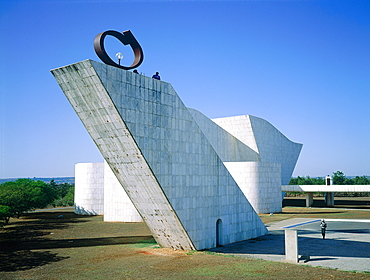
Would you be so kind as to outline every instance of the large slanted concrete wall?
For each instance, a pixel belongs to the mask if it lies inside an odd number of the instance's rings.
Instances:
[[[105,161],[104,166],[104,221],[109,222],[141,222],[143,221],[141,217],[135,208],[130,199],[112,171],[107,163]]]
[[[255,151],[229,133],[197,110],[188,108],[188,110],[222,161],[257,213],[262,213],[281,212],[282,208],[281,195],[281,163],[271,162],[261,162],[259,154]],[[130,222],[141,221],[141,218],[134,207],[109,167],[105,165],[104,172],[104,198],[104,221],[117,221]],[[264,138],[270,138],[266,134]],[[271,153],[276,152],[272,149]]]
[[[109,95],[103,83],[107,83],[107,71],[111,86],[121,89],[122,82],[126,77],[126,71],[121,70],[123,74],[116,76],[117,68],[108,69],[98,63],[94,63],[95,67],[103,69],[104,73],[97,74],[92,61],[78,63],[51,71],[100,151],[131,199],[152,232],[155,239],[164,247],[170,247],[178,249],[194,249],[195,247],[182,225],[143,155]],[[135,92],[130,91],[131,95],[135,96]]]
[[[267,230],[207,139],[170,84],[89,60],[53,70],[53,74],[107,162],[160,245],[180,249],[198,249],[211,248],[221,243],[226,244],[252,238],[266,234]],[[216,226],[222,225],[222,230]]]

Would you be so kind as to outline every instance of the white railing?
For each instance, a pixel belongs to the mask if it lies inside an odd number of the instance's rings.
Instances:
[[[370,192],[370,185],[282,185],[282,191],[285,192]]]

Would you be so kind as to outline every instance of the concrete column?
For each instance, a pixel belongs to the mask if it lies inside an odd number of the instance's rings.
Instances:
[[[286,261],[297,263],[298,261],[298,245],[297,230],[287,229],[285,229],[285,249]]]
[[[306,207],[311,207],[313,203],[313,193],[309,192],[307,192],[306,195]]]
[[[326,205],[329,206],[334,206],[334,192],[330,192],[326,193]]]

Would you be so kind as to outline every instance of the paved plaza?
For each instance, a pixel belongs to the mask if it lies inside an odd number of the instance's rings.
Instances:
[[[326,219],[328,227],[325,240],[322,239],[320,227],[320,219],[296,218],[273,223],[267,225],[270,234],[251,240],[244,241],[213,249],[212,251],[243,257],[285,262],[284,228],[298,229],[298,254],[302,256],[310,256],[309,260],[300,260],[299,264],[314,266],[328,267],[348,271],[365,271],[370,272],[370,219],[360,220]]]

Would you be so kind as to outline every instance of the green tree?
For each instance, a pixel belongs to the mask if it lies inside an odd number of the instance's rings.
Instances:
[[[33,209],[46,207],[48,205],[56,198],[56,194],[54,190],[47,184],[41,181],[34,181],[30,179],[19,179],[13,182],[6,182],[0,185],[0,205],[9,207],[7,211],[7,218],[12,217],[19,217],[25,212]]]
[[[53,188],[56,193],[57,197],[52,203],[53,207],[62,206],[73,206],[74,202],[74,184],[67,183],[57,184],[56,184],[54,180],[51,180],[49,184],[51,188]]]
[[[56,190],[57,196],[60,197],[65,197],[71,188],[75,187],[73,186],[75,185],[67,183],[63,183],[58,185],[57,184]]]
[[[333,173],[333,184],[336,185],[352,185],[353,183],[353,181],[345,176],[345,175],[342,171],[338,171]]]
[[[62,206],[73,206],[74,204],[74,187],[71,187],[67,192],[65,196],[64,197],[60,197],[53,201],[52,205],[55,207]]]
[[[67,206],[73,206],[74,204],[74,187],[73,187],[69,189],[67,193],[64,197],[66,205]]]
[[[0,205],[0,225],[1,227],[4,223],[7,224],[11,215],[10,211],[10,207],[2,205]]]
[[[325,179],[321,177],[317,177],[319,178],[311,178],[312,180],[312,185],[324,185],[325,183]]]
[[[318,178],[311,178],[310,176],[302,177],[298,176],[297,178],[291,178],[290,183],[288,184],[293,185],[324,185],[325,183],[324,179],[320,177]]]
[[[370,179],[369,179],[365,176],[360,176],[362,177],[357,176],[356,177],[352,179],[354,185],[370,185]]]

